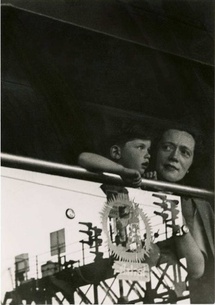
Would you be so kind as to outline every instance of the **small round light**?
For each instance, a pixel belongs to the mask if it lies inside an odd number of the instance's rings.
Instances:
[[[72,219],[76,218],[75,217],[75,213],[73,209],[69,208],[68,208],[65,213],[66,213],[67,218]]]

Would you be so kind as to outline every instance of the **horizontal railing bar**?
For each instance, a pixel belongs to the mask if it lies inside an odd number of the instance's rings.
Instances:
[[[32,158],[24,157],[3,153],[2,152],[1,157],[2,166],[34,171],[50,174],[90,181],[102,183],[107,183],[119,185],[124,185],[124,184],[120,176],[112,174],[106,173],[96,173],[88,171],[80,167],[40,160]],[[208,198],[213,198],[214,194],[212,191],[177,184],[154,180],[142,179],[141,188],[147,188],[158,191],[165,191],[172,192],[175,194],[191,196],[195,197]]]

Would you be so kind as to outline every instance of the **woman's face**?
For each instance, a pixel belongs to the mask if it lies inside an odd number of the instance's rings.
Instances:
[[[192,135],[184,131],[177,130],[173,129],[169,129],[164,133],[160,142],[158,148],[156,163],[156,168],[159,178],[171,182],[175,182],[179,181],[184,178],[193,161],[195,145],[195,141]]]

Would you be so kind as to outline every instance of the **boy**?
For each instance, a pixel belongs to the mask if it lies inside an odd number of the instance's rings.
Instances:
[[[135,187],[139,187],[141,184],[141,180],[144,176],[149,163],[150,158],[151,138],[148,131],[144,127],[137,125],[133,125],[133,126],[122,128],[120,132],[113,137],[109,143],[109,159],[100,155],[85,152],[80,154],[78,162],[81,166],[91,171],[98,171],[111,173],[115,174],[120,175],[124,182],[128,185]],[[147,174],[147,178],[156,178],[156,173],[152,172]]]
[[[126,185],[136,187],[140,187],[142,178],[145,177],[145,172],[149,164],[150,157],[151,139],[149,131],[141,125],[128,125],[127,127],[123,128],[108,141],[107,145],[109,148],[109,153],[108,158],[92,153],[85,152],[80,154],[79,159],[79,165],[80,165],[90,171],[114,173],[121,176]],[[102,185],[101,187],[108,199],[115,197],[118,193],[128,194],[128,191],[123,187],[110,185]],[[145,262],[151,262],[149,263],[155,266],[160,256],[158,246],[152,243],[150,253],[150,259],[146,257]],[[117,222],[118,236],[118,242],[123,245],[126,240],[126,229]],[[147,173],[147,178],[153,178],[156,176],[156,172]]]

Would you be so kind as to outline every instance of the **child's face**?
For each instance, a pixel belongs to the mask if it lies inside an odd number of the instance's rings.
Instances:
[[[129,141],[128,141],[125,145],[121,147],[121,153],[120,164],[121,164],[125,167],[132,169],[138,170],[142,176],[149,164],[150,155],[149,152],[151,145],[151,140],[136,139]]]

